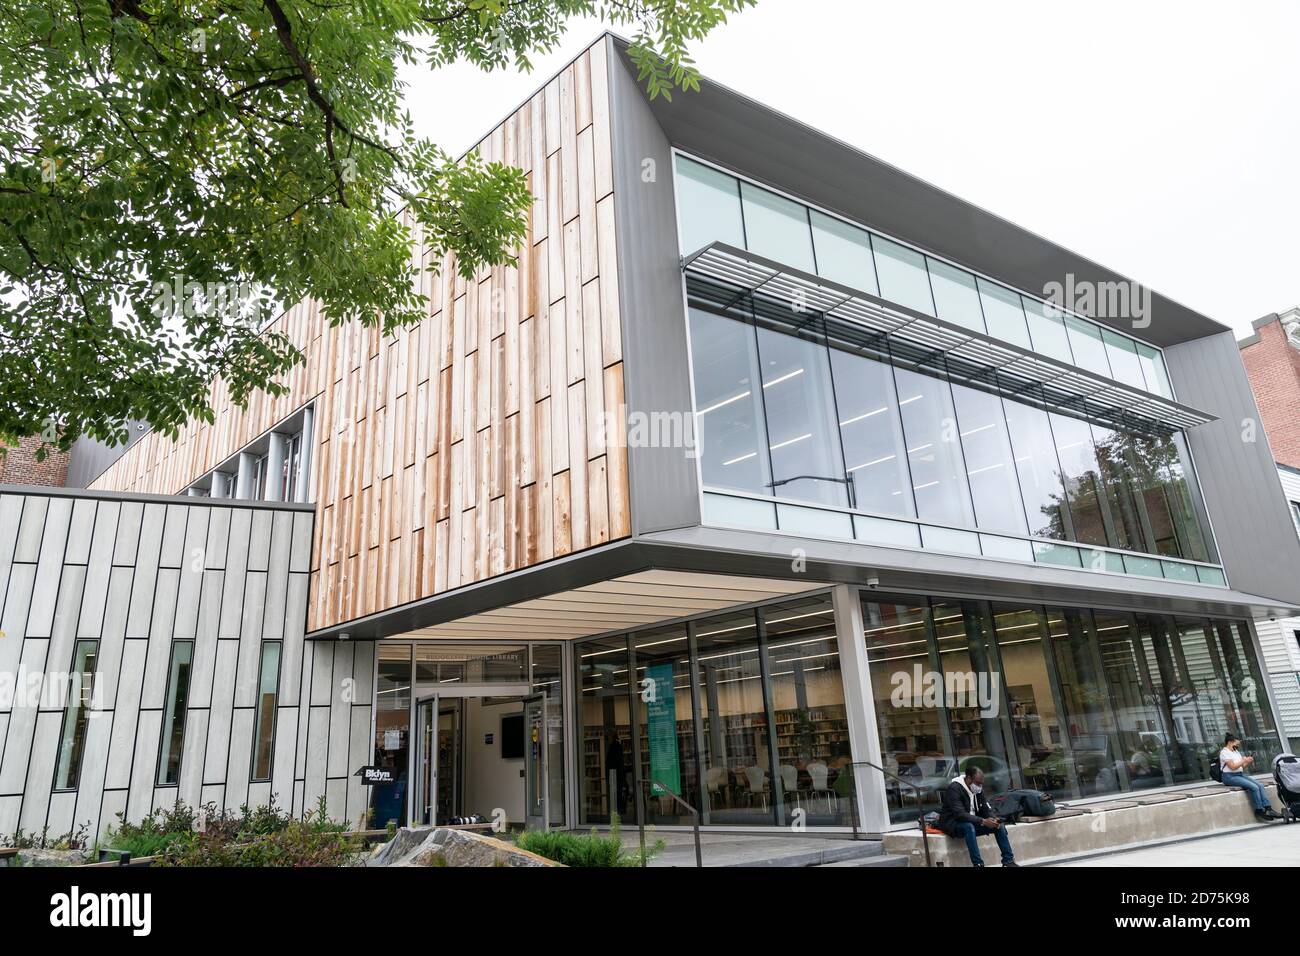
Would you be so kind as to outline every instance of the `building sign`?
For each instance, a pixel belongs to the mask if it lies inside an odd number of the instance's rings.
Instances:
[[[652,794],[664,794],[660,782],[675,793],[681,792],[676,720],[675,693],[672,663],[651,665],[647,667],[647,677],[651,682],[652,692],[646,702],[648,725],[648,740],[651,780],[659,783],[652,784]]]
[[[354,775],[361,777],[362,784],[367,786],[391,784],[395,781],[394,773],[391,769],[368,766],[363,766]]]

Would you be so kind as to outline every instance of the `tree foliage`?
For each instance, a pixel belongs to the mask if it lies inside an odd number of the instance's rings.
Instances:
[[[754,0],[152,0],[19,0],[0,11],[0,441],[38,434],[65,447],[82,434],[123,441],[127,419],[143,419],[168,434],[192,417],[213,419],[205,397],[211,380],[223,378],[237,403],[258,389],[277,391],[276,378],[303,358],[284,336],[263,330],[281,306],[311,296],[331,322],[358,320],[391,330],[424,315],[406,229],[397,214],[408,207],[437,253],[451,253],[461,274],[507,262],[525,232],[529,193],[521,171],[471,155],[458,160],[416,133],[402,100],[401,64],[469,62],[486,70],[531,67],[530,58],[557,47],[569,19],[586,16],[632,27],[631,58],[652,97],[699,86],[686,46]]]

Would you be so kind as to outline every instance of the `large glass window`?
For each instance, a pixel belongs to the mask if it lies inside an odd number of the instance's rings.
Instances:
[[[1020,295],[1000,285],[979,278],[978,286],[985,319],[990,335],[1028,349],[1032,348],[1024,310],[1021,303]]]
[[[892,367],[872,358],[832,348],[831,357],[840,434],[848,476],[852,483],[854,504],[857,509],[888,515],[915,517],[915,511]]]
[[[898,780],[886,775],[884,785],[891,822],[915,819],[921,814],[938,809],[944,788],[954,775],[955,760],[951,757],[943,726],[939,695],[942,689],[926,688],[925,675],[940,670],[932,656],[927,627],[927,612],[924,603],[901,603],[863,600],[864,634],[876,719],[884,768]]]
[[[281,642],[277,641],[263,642],[260,665],[258,697],[256,702],[252,781],[270,780],[271,772],[277,698],[278,694]]]
[[[934,315],[933,299],[924,257],[921,253],[883,238],[873,236],[872,242],[881,297],[929,315]]]
[[[381,641],[377,643],[377,671],[376,676],[374,766],[391,773],[394,782],[370,787],[370,824],[382,829],[392,822],[400,826],[406,822],[406,801],[408,789],[408,767],[410,751],[410,712],[412,700],[412,652],[410,644],[390,644]]]
[[[1012,788],[1012,778],[1004,732],[1002,690],[991,649],[992,642],[981,604],[977,602],[932,602],[933,627],[944,688],[944,704],[951,736],[951,752],[957,759],[956,769],[963,770],[974,764],[985,772],[985,791],[992,795]]]
[[[701,714],[702,748],[701,757],[707,809],[704,822],[715,824],[768,824],[774,822],[774,799],[770,727],[756,622],[753,610],[700,620],[695,626],[697,673]]]
[[[1109,330],[1102,330],[1102,335],[1113,376],[1116,380],[1139,389],[1146,389],[1146,384],[1134,341]]]
[[[1092,425],[1094,447],[1102,486],[1112,519],[1113,535],[1112,543],[1115,547],[1137,551],[1152,550],[1141,499],[1132,483],[1132,437],[1097,425]]]
[[[1058,794],[1077,795],[1077,782],[1067,748],[1068,730],[1050,657],[1045,653],[1043,638],[1045,622],[1041,609],[993,604],[992,615],[1008,703],[1015,762],[1020,768],[1025,786]]]
[[[1134,436],[1129,441],[1132,447],[1130,479],[1141,498],[1149,523],[1155,553],[1203,561],[1208,560],[1208,551],[1191,494],[1179,448],[1170,437]]]
[[[167,681],[157,779],[158,786],[176,785],[178,781],[183,746],[189,688],[194,645],[194,641],[173,641]]]
[[[691,309],[691,345],[696,407],[696,432],[701,451],[701,467],[706,485],[765,494],[772,493],[767,431],[763,416],[762,395],[754,329],[751,325],[699,309]]]
[[[1072,522],[1072,539],[1084,543],[1105,546],[1110,542],[1101,490],[1100,473],[1090,429],[1086,422],[1064,415],[1049,413],[1057,454],[1066,488]]]
[[[1027,526],[1001,399],[995,395],[968,387],[954,384],[953,393],[967,476],[973,501],[977,526],[987,530],[1026,534]]]
[[[760,327],[757,334],[772,472],[772,483],[777,495],[842,507],[848,505],[847,482],[839,439],[830,374],[829,356],[826,344]]]
[[[1070,314],[1065,314],[1065,323],[1075,364],[1096,374],[1109,378],[1113,377],[1100,329],[1091,323]]]
[[[98,640],[80,640],[75,643],[73,665],[56,768],[54,790],[77,789],[90,712],[94,702],[94,684],[98,653]]]
[[[630,669],[627,638],[620,636],[581,644],[576,647],[578,724],[581,736],[581,774],[579,782],[579,822],[583,824],[610,823],[612,813],[627,821],[635,821],[634,754],[630,715],[629,673]]]
[[[1033,351],[1068,364],[1074,364],[1074,359],[1064,321],[1063,313],[1046,303],[1022,295],[1021,299],[1028,322]]]
[[[1062,696],[1062,705],[1068,722],[1069,744],[1076,770],[1080,794],[1084,797],[1128,788],[1127,762],[1111,714],[1111,702],[1103,676],[1090,613],[1084,609],[1048,607],[1047,614],[1050,642]]]
[[[938,523],[970,526],[973,522],[973,513],[950,387],[945,380],[899,368],[895,372],[917,513],[921,519]]]
[[[739,248],[745,248],[745,236],[738,183],[735,178],[710,167],[679,157],[677,161],[677,200],[682,248],[684,253],[690,254],[717,240]]]
[[[764,607],[760,611],[767,648],[778,765],[777,778],[785,824],[801,821],[807,825],[848,825],[853,822],[851,753],[833,610],[829,597],[821,596]]]
[[[566,820],[565,807],[566,774],[562,665],[563,651],[559,643],[533,643],[530,649],[531,685],[533,692],[543,694],[549,698],[547,712],[547,726],[545,730],[546,764],[549,787],[547,795],[550,815],[549,820],[552,826],[563,826]]]
[[[1173,783],[1172,767],[1167,746],[1170,737],[1162,715],[1155,703],[1155,685],[1152,680],[1148,662],[1143,654],[1132,615],[1117,612],[1097,611],[1093,615],[1100,659],[1112,702],[1121,757],[1125,760],[1129,787],[1136,790]]]
[[[879,294],[869,232],[812,209],[810,213],[818,274],[857,290]]]
[[[746,182],[741,182],[741,191],[747,246],[750,251],[809,273],[815,272],[811,233],[806,206]]]
[[[1008,401],[1004,405],[1022,501],[1028,521],[1029,534],[1038,537],[1062,539],[1069,537],[1069,525],[1064,486],[1048,413],[1038,408]]]
[[[1155,348],[1144,343],[1135,343],[1140,363],[1142,367],[1145,386],[1147,390],[1167,398],[1173,398],[1173,391],[1162,354]]]
[[[694,729],[688,634],[684,624],[633,634],[632,641],[636,665],[637,683],[634,691],[637,704],[640,770],[648,822],[659,824],[691,824],[694,818],[670,795],[675,794],[694,807],[700,807],[699,780]]]
[[[940,261],[926,257],[938,318],[984,334],[986,329],[974,275]]]

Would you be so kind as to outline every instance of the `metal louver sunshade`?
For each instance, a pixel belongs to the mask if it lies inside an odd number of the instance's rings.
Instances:
[[[931,369],[952,379],[1055,408],[1131,428],[1162,433],[1182,430],[1215,420],[1215,416],[1152,393],[1132,387],[873,296],[721,242],[715,242],[682,259],[690,294],[728,308],[748,298],[760,314],[766,301],[778,312],[822,319],[832,338],[886,346],[892,363]]]

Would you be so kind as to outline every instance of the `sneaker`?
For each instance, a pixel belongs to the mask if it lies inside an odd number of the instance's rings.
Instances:
[[[1267,811],[1260,809],[1256,809],[1254,812],[1255,818],[1261,822],[1269,822],[1271,819]]]
[[[1270,820],[1275,820],[1282,819],[1282,815],[1277,812],[1270,806],[1264,810],[1266,818]]]
[[[1012,859],[1011,861],[1003,862],[1001,866],[1005,868],[1010,867],[1017,867],[1020,865]]]

